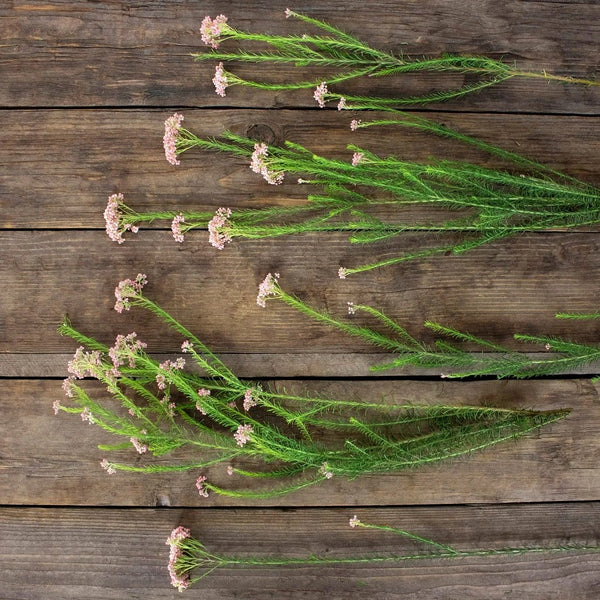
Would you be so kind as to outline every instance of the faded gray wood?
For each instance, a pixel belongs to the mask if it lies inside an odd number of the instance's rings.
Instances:
[[[103,213],[109,194],[123,192],[127,204],[138,211],[177,210],[215,211],[221,205],[232,209],[302,201],[315,188],[297,185],[295,177],[289,176],[283,186],[270,186],[248,168],[248,160],[210,152],[194,151],[185,154],[179,167],[173,167],[165,161],[162,145],[163,123],[174,110],[97,110],[0,111],[0,126],[5,154],[0,170],[0,228],[104,228]],[[426,161],[432,157],[471,161],[489,167],[513,168],[496,158],[456,142],[402,127],[380,127],[350,132],[349,123],[356,115],[366,120],[375,117],[326,111],[198,110],[184,110],[186,127],[204,137],[217,136],[227,129],[275,144],[290,140],[326,156],[348,160],[352,154],[345,147],[351,142],[385,156],[392,154],[407,160]],[[597,159],[600,154],[600,120],[583,117],[462,113],[454,114],[433,113],[426,115],[464,133],[526,156],[594,184],[600,184]],[[391,220],[415,217],[427,221],[435,219],[430,210],[412,208],[381,215]],[[168,221],[150,227],[169,228]]]
[[[304,33],[307,27],[284,18],[285,2],[207,2],[118,2],[114,0],[93,4],[61,0],[49,5],[39,0],[4,7],[0,12],[1,61],[4,84],[0,93],[0,105],[9,107],[140,106],[314,106],[311,92],[270,94],[239,87],[230,89],[225,100],[215,96],[211,82],[215,64],[193,64],[189,54],[204,48],[197,30],[204,15],[226,12],[232,26],[251,31],[278,33]],[[482,54],[516,63],[524,69],[584,77],[598,78],[598,48],[600,8],[594,1],[573,3],[458,0],[437,0],[424,3],[369,2],[351,6],[337,0],[321,6],[304,3],[295,4],[294,9],[328,21],[381,49],[411,55],[439,55],[445,53]],[[598,91],[581,86],[547,85],[545,81],[515,80],[449,104],[451,109],[598,114]],[[428,77],[410,75],[402,78],[367,79],[339,90],[363,94],[377,90],[384,95],[421,93],[443,85],[460,86],[465,80],[461,77]],[[305,79],[311,75],[291,67],[241,65],[234,70],[240,76],[282,80]]]
[[[277,555],[300,557],[310,553],[338,557],[406,552],[420,549],[419,545],[392,534],[348,527],[348,519],[356,513],[365,522],[393,525],[462,549],[570,543],[599,544],[598,503],[567,504],[470,507],[461,506],[443,507],[293,510],[204,510],[0,509],[0,582],[3,599],[43,598],[49,600],[162,599],[180,597],[170,585],[167,571],[168,549],[164,542],[174,527],[184,525],[213,552],[264,556]],[[342,599],[367,596],[377,600],[391,599],[414,600],[423,598],[502,599],[512,596],[534,600],[596,599],[600,562],[599,554],[575,552],[571,553],[423,561],[394,564],[316,567],[234,567],[218,569],[184,593],[186,598],[209,600],[246,599]]]
[[[128,464],[167,464],[168,457],[153,459],[139,456],[134,449],[108,453],[97,448],[97,444],[113,444],[121,441],[91,425],[82,422],[78,415],[53,414],[52,405],[56,399],[69,406],[58,381],[40,380],[5,380],[0,401],[0,427],[5,433],[0,440],[2,467],[0,474],[0,496],[3,504],[17,505],[150,506],[357,506],[580,501],[597,499],[600,492],[600,472],[597,447],[600,425],[598,419],[598,389],[588,382],[573,380],[449,382],[374,380],[369,381],[325,380],[304,382],[280,380],[272,383],[277,389],[343,399],[379,401],[383,398],[392,403],[462,404],[544,409],[573,408],[569,416],[515,442],[507,442],[473,455],[403,473],[365,476],[352,481],[336,478],[291,494],[264,500],[231,499],[213,494],[206,498],[199,497],[195,485],[198,471],[170,474],[140,474],[121,472],[110,476],[99,466],[104,457]],[[219,465],[205,471],[210,481],[219,486],[259,489],[262,481],[226,475],[226,465]],[[186,464],[199,457],[179,451],[173,458]],[[90,392],[99,399],[107,395],[101,386],[90,386]],[[243,468],[253,468],[251,464],[235,463]]]

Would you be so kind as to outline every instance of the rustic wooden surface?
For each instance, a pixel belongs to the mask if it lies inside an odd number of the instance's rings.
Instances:
[[[236,240],[220,253],[207,243],[207,231],[195,231],[179,246],[164,223],[147,227],[118,247],[105,236],[102,215],[108,194],[122,191],[131,207],[209,210],[291,202],[305,191],[292,184],[265,186],[242,160],[199,152],[187,155],[177,169],[166,163],[162,150],[162,123],[175,109],[184,112],[189,128],[208,136],[229,129],[276,142],[290,139],[328,156],[345,157],[349,141],[379,152],[420,159],[438,154],[497,167],[498,159],[412,130],[348,131],[351,115],[315,108],[311,92],[271,94],[234,86],[223,100],[212,91],[212,63],[194,63],[188,55],[201,47],[198,26],[204,16],[225,13],[239,28],[277,32],[301,31],[300,25],[283,18],[284,2],[144,1],[108,0],[104,2],[17,0],[0,4],[0,279],[2,286],[0,318],[0,599],[7,600],[178,598],[168,579],[166,538],[173,527],[185,524],[214,551],[247,554],[332,554],[395,552],[411,546],[405,540],[347,527],[349,517],[398,526],[463,548],[554,543],[600,544],[599,385],[589,382],[598,365],[558,377],[533,381],[442,381],[434,371],[399,370],[375,377],[367,369],[386,355],[310,321],[279,303],[256,307],[256,287],[268,271],[280,271],[284,288],[343,318],[348,300],[373,304],[428,340],[424,319],[436,320],[527,352],[511,339],[514,332],[564,336],[591,343],[600,341],[600,324],[555,321],[554,312],[596,310],[600,277],[599,228],[525,235],[457,257],[445,256],[338,280],[336,270],[423,244],[427,235],[413,235],[372,247],[352,247],[343,234],[300,236],[255,242]],[[408,473],[338,481],[267,501],[254,502],[198,497],[192,475],[110,476],[100,469],[102,433],[72,416],[52,413],[74,344],[55,333],[63,313],[80,329],[109,343],[117,333],[136,330],[154,353],[169,355],[179,349],[180,339],[140,311],[117,315],[112,309],[115,282],[139,272],[149,274],[148,294],[192,329],[241,375],[293,390],[306,389],[335,397],[497,405],[507,407],[572,408],[571,416],[524,439],[446,464]],[[599,79],[600,4],[593,2],[441,0],[349,3],[337,1],[289,6],[355,33],[380,48],[411,54],[455,52],[490,55],[529,69]],[[345,599],[598,598],[600,555],[573,553],[365,567],[223,569],[186,592],[190,598]],[[590,88],[516,79],[459,101],[428,107],[424,114],[600,186],[600,91]],[[461,84],[460,77],[412,77],[376,81],[378,94],[413,93],[444,83]],[[358,94],[373,89],[369,80],[351,85]],[[228,476],[215,469],[210,476],[218,485]],[[251,75],[257,68],[245,64],[237,72]],[[275,69],[266,66],[260,74],[275,76]]]

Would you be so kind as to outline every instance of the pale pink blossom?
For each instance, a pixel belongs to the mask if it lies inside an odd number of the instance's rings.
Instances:
[[[130,441],[135,448],[136,450],[139,454],[143,454],[147,452],[148,450],[148,446],[139,441],[137,438],[131,436]]]
[[[313,97],[322,109],[325,105],[325,95],[329,92],[327,87],[326,82],[321,82],[316,88],[314,92]]]
[[[348,314],[350,315],[354,315],[356,311],[356,310],[355,306],[353,302],[349,301],[348,303],[347,301],[348,309]]]
[[[109,474],[114,474],[116,473],[116,469],[105,457],[100,463],[101,467]]]
[[[116,302],[114,308],[116,311],[120,313],[124,310],[130,310],[130,303],[129,299],[140,295],[142,289],[147,283],[147,278],[145,274],[139,273],[134,280],[126,279],[121,281],[115,288],[115,294]]]
[[[209,237],[209,241],[211,245],[220,250],[224,248],[225,244],[230,242],[232,238],[228,230],[230,227],[228,220],[232,213],[231,209],[222,207],[217,210],[215,215],[208,224]]]
[[[286,18],[288,18],[294,15],[294,13],[291,9],[287,8],[285,10],[285,14]]]
[[[208,497],[209,493],[205,486],[205,481],[206,483],[207,477],[202,475],[200,476],[199,476],[196,482],[196,487],[198,490],[200,496],[204,497]]]
[[[340,279],[346,279],[347,275],[347,270],[346,268],[340,267],[338,271],[338,275]]]
[[[211,46],[213,49],[217,49],[221,40],[220,37],[224,30],[226,29],[227,17],[221,14],[217,16],[213,21],[210,16],[206,16],[203,20],[200,27],[201,37],[202,41],[207,45]]]
[[[83,346],[80,346],[75,353],[72,360],[67,363],[67,371],[77,379],[82,379],[87,376],[96,376],[98,370],[101,366],[101,355],[99,351],[87,352]]]
[[[114,368],[112,372],[115,377],[121,376],[117,368],[126,363],[126,360],[130,368],[134,368],[136,364],[136,354],[148,346],[147,344],[137,338],[136,332],[132,332],[125,336],[120,334],[116,336],[115,344],[109,349],[108,354],[112,361]]]
[[[53,410],[55,415],[57,415],[61,408],[60,399],[59,401],[58,399],[54,401],[53,406]]]
[[[165,153],[165,157],[168,162],[177,167],[181,162],[177,159],[177,142],[182,121],[184,120],[184,116],[178,113],[175,113],[164,122],[165,127],[163,141],[163,145]]]
[[[266,301],[269,297],[273,297],[277,296],[278,280],[280,276],[278,272],[274,274],[269,273],[260,285],[257,297],[257,305],[258,305],[264,308],[266,307]]]
[[[333,477],[333,473],[329,470],[329,467],[327,462],[323,462],[321,466],[319,468],[318,472],[327,479],[331,479]]]
[[[87,423],[92,424],[94,423],[94,419],[93,415],[90,410],[89,410],[86,406],[80,414],[83,422],[89,422]]]
[[[139,229],[136,225],[128,223],[123,223],[123,216],[122,207],[124,200],[124,195],[120,193],[109,196],[106,208],[104,212],[104,217],[106,225],[106,232],[110,239],[120,244],[125,241],[122,235],[124,231],[130,231],[134,233],[138,233]]]
[[[253,432],[253,428],[249,423],[244,425],[239,425],[234,437],[238,445],[242,447],[250,440],[250,437]]]
[[[214,84],[217,95],[224,97],[226,96],[225,90],[228,86],[229,82],[228,83],[227,75],[223,67],[223,63],[221,61],[217,66],[215,70],[215,74],[212,80],[213,84]]]
[[[339,101],[337,106],[337,110],[340,111],[346,109],[347,106],[346,99],[342,96]]]
[[[247,389],[244,394],[243,407],[245,411],[249,411],[252,408],[257,405],[257,401],[254,396],[254,390],[251,389]]]
[[[62,388],[64,392],[67,397],[72,398],[74,397],[74,379],[76,379],[72,376],[68,376],[70,377],[65,378],[62,384]]]
[[[284,172],[269,171],[266,160],[269,156],[268,151],[268,146],[264,143],[256,143],[254,147],[254,151],[251,157],[250,167],[252,171],[263,176],[263,177],[269,184],[278,185],[282,183],[284,178]]]
[[[181,344],[181,348],[182,352],[186,353],[187,352],[191,352],[193,348],[193,344],[188,340],[186,340]]]
[[[190,537],[191,533],[189,529],[180,526],[173,530],[169,538],[167,539],[166,544],[170,546],[170,553],[168,569],[172,585],[177,588],[180,592],[184,591],[190,584],[189,573],[178,574],[177,569],[177,561],[183,554],[180,546],[184,540]]]
[[[171,371],[176,370],[182,370],[185,366],[185,359],[181,357],[174,360],[167,360],[159,364],[159,371],[155,378],[157,385],[160,390],[165,390],[167,381],[167,376]],[[174,404],[173,407],[169,406],[169,408],[174,408]]]
[[[200,397],[204,397],[212,395],[211,394],[210,390],[204,388],[200,388],[197,393]]]
[[[360,152],[355,152],[353,155],[352,162],[352,166],[356,166],[361,162],[364,157],[364,153]]]
[[[233,466],[232,465],[228,465],[226,471],[228,476],[232,476],[234,472]]]
[[[351,528],[355,528],[357,526],[361,524],[361,522],[355,514],[349,521],[349,524]]]
[[[350,124],[350,128],[353,132],[354,131],[357,129],[358,129],[362,122],[359,120],[353,119]]]
[[[171,226],[172,233],[174,238],[176,242],[182,243],[184,240],[184,235],[181,228],[181,224],[185,222],[185,218],[183,214],[177,214],[173,219]]]

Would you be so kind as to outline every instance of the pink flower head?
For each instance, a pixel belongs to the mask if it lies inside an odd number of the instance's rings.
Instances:
[[[325,105],[325,95],[329,92],[327,87],[326,82],[323,82],[317,86],[314,92],[313,97],[322,109]]]
[[[353,302],[349,301],[348,303],[347,301],[348,309],[348,314],[350,315],[354,315],[356,311],[356,310],[355,306]]]
[[[62,388],[66,396],[70,398],[74,397],[74,376],[69,376],[63,380]],[[55,409],[55,415],[57,412]]]
[[[234,437],[238,445],[242,447],[250,440],[250,437],[253,432],[253,427],[248,424],[244,425],[239,425]]]
[[[60,412],[61,406],[60,402],[58,399],[54,401],[53,406],[53,410],[55,415],[58,415],[59,410]]]
[[[340,279],[346,279],[347,275],[347,270],[346,268],[340,267],[338,271],[338,275]]]
[[[226,471],[228,476],[232,476],[234,472],[234,469],[232,465],[228,465]]]
[[[357,526],[361,524],[361,523],[357,516],[355,515],[349,520],[349,524],[351,528],[355,528]]]
[[[362,160],[364,156],[364,153],[360,152],[355,152],[353,155],[352,162],[352,166],[357,166]]]
[[[174,217],[171,226],[172,233],[174,238],[176,242],[182,243],[184,240],[184,235],[181,229],[181,224],[185,222],[185,218],[183,214],[179,214]]]
[[[217,66],[215,70],[215,74],[212,80],[213,84],[214,84],[217,95],[224,97],[226,96],[225,90],[228,86],[229,82],[227,78],[227,75],[223,67],[223,63],[221,61]]]
[[[205,486],[206,478],[207,480],[206,476],[200,475],[202,476],[199,476],[196,482],[196,486],[198,490],[200,496],[204,497],[208,497],[209,493]]]
[[[208,224],[209,237],[209,241],[211,245],[220,250],[224,248],[225,244],[231,241],[231,236],[228,230],[230,227],[228,220],[232,213],[231,209],[222,207],[217,210],[215,215]]]
[[[119,334],[116,338],[115,343],[109,350],[108,354],[112,361],[114,367],[113,372],[115,377],[121,376],[117,368],[124,364],[126,360],[130,368],[134,368],[136,364],[136,354],[140,351],[147,347],[147,344],[138,339],[136,332],[132,332],[125,336]]]
[[[258,305],[264,308],[266,307],[266,301],[269,297],[273,296],[273,297],[277,296],[278,290],[278,280],[280,276],[278,272],[274,274],[269,273],[260,285],[257,297],[257,305]]]
[[[294,15],[294,13],[291,9],[287,8],[285,10],[285,17],[288,18]]]
[[[87,423],[92,424],[94,423],[94,419],[93,415],[87,407],[83,409],[83,410],[80,414],[83,422],[89,422]]]
[[[211,46],[213,49],[217,49],[220,42],[220,37],[224,30],[226,29],[227,17],[221,14],[217,16],[213,21],[210,16],[206,16],[203,20],[200,27],[201,37],[202,41],[207,45]]]
[[[148,447],[147,445],[140,442],[137,438],[132,437],[131,436],[130,441],[135,448],[136,450],[139,454],[143,454],[147,452],[148,451]]]
[[[166,544],[170,546],[170,556],[168,565],[168,569],[171,580],[171,584],[181,592],[185,590],[189,586],[190,582],[188,573],[178,574],[177,561],[183,554],[181,547],[183,541],[191,536],[190,530],[180,526],[173,530],[169,538],[167,539]]]
[[[243,407],[245,411],[249,411],[252,408],[257,405],[257,401],[254,396],[254,390],[249,388],[245,391],[243,403]]]
[[[333,477],[333,473],[329,470],[329,467],[327,462],[323,462],[318,471],[320,475],[324,476],[326,479],[330,479]]]
[[[121,281],[115,288],[115,294],[116,302],[114,308],[116,311],[120,313],[124,310],[130,310],[130,304],[129,299],[134,298],[141,294],[141,290],[147,284],[147,276],[144,274],[138,273],[135,280],[127,279]]]
[[[191,352],[193,348],[193,344],[188,340],[186,340],[181,344],[181,348],[182,352]]]
[[[162,390],[166,389],[167,375],[174,370],[182,370],[185,365],[185,359],[181,357],[174,361],[172,360],[167,360],[159,364],[159,371],[156,376],[155,379],[159,389]]]
[[[346,100],[342,95],[337,106],[337,110],[340,111],[346,109],[347,105]]]
[[[101,467],[109,474],[115,474],[116,470],[114,466],[105,458],[100,463]]]
[[[353,131],[354,131],[359,128],[360,124],[361,126],[361,121],[355,119],[351,121],[350,125],[350,129]]]
[[[254,147],[254,151],[251,157],[250,167],[252,171],[263,176],[263,177],[269,184],[278,185],[282,183],[284,178],[284,172],[269,171],[266,159],[268,158],[268,146],[264,143],[256,143]]]
[[[140,228],[129,223],[123,224],[123,215],[122,208],[124,201],[124,195],[120,193],[109,196],[106,208],[104,212],[104,217],[106,225],[106,232],[110,239],[120,244],[125,241],[121,234],[125,231],[130,231],[136,234]]]
[[[78,379],[82,379],[87,376],[95,376],[102,365],[100,352],[96,351],[87,352],[83,346],[80,346],[75,353],[72,360],[68,362],[67,367],[68,373]]]
[[[184,116],[178,113],[175,113],[164,122],[165,128],[163,140],[163,145],[165,153],[165,157],[168,162],[177,167],[181,162],[177,159],[177,142],[182,121],[184,120]]]

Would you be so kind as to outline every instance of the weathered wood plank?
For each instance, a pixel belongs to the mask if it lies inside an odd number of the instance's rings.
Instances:
[[[216,98],[211,83],[213,64],[193,64],[189,54],[203,47],[198,30],[202,17],[226,11],[235,28],[276,33],[305,32],[305,26],[284,19],[285,2],[231,3],[171,1],[168,6],[159,1],[122,3],[113,0],[97,4],[60,0],[50,5],[38,0],[6,6],[0,11],[1,60],[4,84],[0,93],[0,106],[42,106],[251,106],[314,105],[310,91],[295,95],[262,93],[237,87],[228,91],[227,99]],[[600,7],[593,1],[575,3],[532,2],[457,1],[404,2],[400,11],[395,2],[362,2],[348,10],[347,3],[335,1],[322,6],[300,3],[293,9],[324,19],[378,47],[398,53],[421,55],[449,53],[482,54],[514,62],[523,68],[584,77],[597,77]],[[448,105],[472,109],[529,112],[574,112],[597,114],[599,92],[580,86],[547,85],[544,81],[515,80]],[[361,93],[372,92],[375,83],[382,94],[393,94],[400,87],[403,94],[412,95],[444,84],[461,85],[463,78],[409,76],[365,81],[339,89]],[[303,79],[308,76],[293,68],[239,66],[235,72],[244,77],[259,75],[265,79]]]
[[[600,434],[600,425],[597,418],[598,389],[588,382],[575,380],[450,382],[404,381],[384,380],[360,381],[323,380],[310,382],[278,381],[271,384],[276,387],[333,397],[378,401],[383,397],[394,403],[468,404],[549,409],[573,407],[568,417],[514,443],[499,444],[492,449],[456,460],[405,473],[363,477],[350,481],[335,478],[292,494],[265,500],[231,499],[213,494],[206,498],[199,497],[195,485],[199,472],[145,475],[122,472],[108,476],[98,463],[108,455],[96,445],[116,443],[115,438],[80,420],[77,415],[53,414],[52,403],[64,398],[59,381],[35,380],[4,380],[0,402],[0,425],[4,434],[0,440],[1,469],[0,474],[0,497],[5,505],[162,506],[304,506],[413,505],[597,500],[600,490],[600,473],[597,444]],[[261,481],[230,478],[223,464],[206,471],[209,480],[218,485],[228,487],[260,486]],[[166,459],[143,459],[133,449],[110,453],[111,461],[129,463],[150,460],[160,463]],[[178,453],[179,459],[185,462],[193,460],[190,454]]]
[[[185,525],[214,552],[265,556],[274,555],[301,557],[309,553],[339,557],[412,551],[420,547],[395,535],[361,529],[351,530],[347,524],[355,510],[156,510],[4,509],[0,510],[0,581],[3,599],[42,598],[46,600],[114,599],[121,598],[157,600],[176,597],[167,573],[168,548],[164,543],[174,526]],[[185,592],[186,597],[206,600],[252,598],[286,600],[348,598],[360,595],[378,600],[390,599],[415,600],[422,598],[503,599],[512,595],[533,600],[596,599],[600,562],[599,554],[575,552],[569,553],[415,562],[394,564],[316,567],[222,567]],[[403,508],[361,509],[357,511],[362,521],[397,526],[463,549],[492,546],[572,543],[599,544],[598,503],[516,506]]]
[[[374,348],[315,322],[279,302],[271,302],[264,310],[255,305],[257,287],[268,271],[280,272],[282,288],[300,295],[307,303],[347,319],[347,300],[373,305],[409,328],[417,336],[430,341],[433,334],[422,325],[427,318],[527,351],[531,349],[511,339],[514,332],[563,336],[584,342],[599,342],[599,323],[556,320],[553,315],[559,311],[595,311],[596,283],[600,265],[600,241],[597,234],[559,233],[518,237],[459,256],[451,256],[400,265],[341,280],[337,276],[338,267],[366,262],[373,254],[364,247],[352,247],[342,235],[296,237],[285,239],[234,242],[220,253],[209,245],[203,232],[192,233],[183,245],[175,244],[167,232],[146,232],[133,242],[117,246],[101,232],[21,232],[4,231],[0,237],[0,277],[4,285],[0,352],[69,352],[75,345],[57,335],[56,327],[66,312],[77,328],[110,344],[116,334],[135,330],[149,345],[149,352],[178,352],[182,340],[148,313],[139,309],[119,315],[113,309],[116,282],[144,271],[148,276],[147,294],[199,336],[216,352],[273,353],[375,352]],[[424,241],[416,235],[401,247],[391,242],[377,246],[379,257],[390,256]],[[359,314],[354,322],[366,322]]]
[[[120,111],[108,110],[82,111],[78,110],[18,111],[0,111],[0,128],[3,133],[4,160],[0,172],[0,228],[49,228],[104,227],[103,213],[108,195],[118,191],[124,193],[128,204],[136,210],[188,210],[211,211],[220,206],[254,207],[269,203],[288,203],[293,199],[304,199],[310,191],[290,176],[282,186],[270,186],[248,168],[248,160],[194,150],[186,154],[180,167],[174,168],[165,161],[162,146],[163,122],[171,110]],[[397,155],[408,160],[427,161],[431,156],[473,161],[485,166],[506,167],[506,163],[466,146],[407,128],[396,127],[367,129],[352,133],[348,128],[352,115],[326,111],[271,111],[247,110],[185,110],[186,126],[200,135],[217,136],[227,129],[278,144],[290,139],[324,155],[349,160],[348,143],[355,143],[383,155]],[[431,117],[465,133],[522,154],[592,183],[600,184],[597,159],[600,154],[600,121],[592,118],[538,115],[450,114],[433,113]],[[430,219],[432,214],[413,209],[404,215]]]

